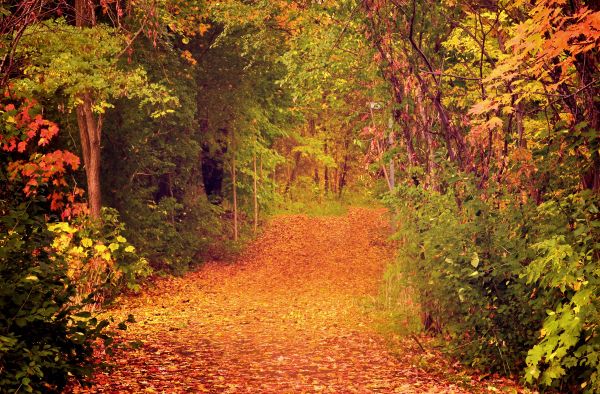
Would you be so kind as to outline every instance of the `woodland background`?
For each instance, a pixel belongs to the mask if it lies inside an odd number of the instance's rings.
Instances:
[[[476,369],[520,377],[528,384],[571,392],[600,392],[600,201],[600,5],[594,0],[477,1],[431,0],[225,0],[221,1],[145,0],[25,0],[0,2],[0,125],[0,386],[5,392],[61,390],[71,379],[84,380],[92,373],[88,361],[98,340],[110,350],[115,330],[126,325],[97,318],[95,311],[127,288],[134,290],[157,275],[180,275],[206,259],[224,259],[241,248],[269,215],[279,210],[310,211],[319,202],[333,201],[333,206],[382,199],[393,214],[401,249],[386,275],[386,284],[414,287],[422,312],[422,329],[438,335],[451,353]]]

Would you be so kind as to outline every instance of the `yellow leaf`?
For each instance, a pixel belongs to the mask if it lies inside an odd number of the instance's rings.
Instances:
[[[82,247],[80,246],[74,246],[69,252],[69,254],[79,255],[84,254],[84,251]]]

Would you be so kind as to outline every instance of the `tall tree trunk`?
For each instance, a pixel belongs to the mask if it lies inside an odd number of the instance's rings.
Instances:
[[[395,170],[394,157],[390,157],[389,169],[389,173],[391,189],[393,190],[395,187]],[[388,137],[388,141],[390,149],[392,149],[394,144],[394,135],[393,130],[390,130],[390,133]]]
[[[86,175],[88,198],[88,203],[91,217],[97,220],[100,216],[101,208],[101,180],[100,176],[101,166],[101,134],[102,120],[101,116],[96,117],[92,111],[93,102],[89,94],[86,93],[80,96],[82,102],[76,109],[77,119],[81,142],[82,151]]]
[[[254,220],[254,233],[258,232],[257,231],[258,221],[258,211],[257,190],[258,178],[256,153],[254,153],[253,156],[254,178],[253,186]]]
[[[233,220],[234,224],[233,228],[234,232],[234,241],[238,241],[238,218],[237,195],[237,188],[236,183],[237,181],[236,176],[235,143],[235,134],[232,129],[232,156],[231,165],[232,169],[231,171],[232,177],[233,199]]]
[[[600,56],[597,52],[577,56],[576,67],[581,80],[580,84],[585,87],[584,92],[583,104],[585,109],[585,116],[588,123],[588,128],[596,133],[600,130],[600,100],[597,98],[600,97],[600,89],[594,79],[600,67]],[[600,193],[600,154],[594,145],[594,138],[588,138],[588,147],[592,150],[591,159],[589,162],[589,166],[582,175],[582,182],[584,187],[592,190],[597,193]]]
[[[346,134],[344,139],[343,150],[343,163],[340,169],[339,176],[335,180],[335,187],[338,198],[342,198],[343,188],[345,187],[348,168],[348,163],[350,154],[349,149],[350,149],[351,137],[346,129]]]
[[[93,108],[94,102],[89,92],[85,92],[78,97],[81,102],[76,109],[78,127],[80,135],[83,157],[86,175],[88,198],[88,203],[91,217],[95,219],[100,218],[101,208],[101,181],[100,177],[101,165],[101,138],[102,120],[101,116],[96,116],[93,112]],[[84,28],[92,27],[96,24],[94,0],[75,0],[75,23],[77,27]]]
[[[262,181],[264,178],[263,164],[263,160],[262,153],[259,158],[259,163],[260,172],[259,179]]]
[[[291,170],[289,174],[288,180],[285,188],[284,195],[288,194],[291,187],[296,178],[298,169],[300,164],[301,156],[301,152],[295,152],[294,155],[294,162]]]
[[[326,164],[324,167],[324,191],[326,196],[329,192],[329,188],[330,178],[329,169]],[[326,156],[329,152],[328,151],[328,147],[327,142],[325,142],[324,147],[324,152]]]

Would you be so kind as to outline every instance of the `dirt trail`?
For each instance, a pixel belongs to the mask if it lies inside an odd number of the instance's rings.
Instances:
[[[117,314],[133,313],[137,321],[125,334],[127,340],[139,340],[143,345],[116,358],[117,368],[109,374],[100,374],[92,392],[169,392],[254,393],[410,393],[474,392],[427,372],[415,366],[418,348],[407,346],[405,355],[393,356],[383,338],[372,327],[372,316],[364,310],[365,298],[376,295],[385,265],[392,257],[393,248],[387,243],[388,227],[383,210],[351,209],[346,216],[334,217],[281,216],[273,219],[264,232],[235,264],[211,263],[183,278],[163,280],[157,288],[140,296],[122,300]]]

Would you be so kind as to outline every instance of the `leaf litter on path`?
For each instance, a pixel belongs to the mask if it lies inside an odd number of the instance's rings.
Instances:
[[[394,257],[394,247],[388,242],[389,226],[384,209],[351,208],[346,216],[324,217],[289,215],[275,217],[235,264],[211,262],[182,278],[161,279],[155,287],[137,296],[122,297],[112,314],[122,319],[132,313],[136,320],[119,339],[123,343],[134,341],[141,345],[136,348],[118,351],[110,360],[115,366],[111,371],[97,373],[94,387],[73,389],[80,393],[118,393],[122,392],[175,393],[183,392],[230,393],[434,393],[519,392],[517,386],[506,380],[497,381],[495,387],[468,374],[433,352],[423,355],[416,342],[408,338],[397,339],[392,353],[388,340],[374,329],[373,318],[360,300],[377,294],[386,264]],[[438,373],[422,367],[423,356],[443,366]]]

